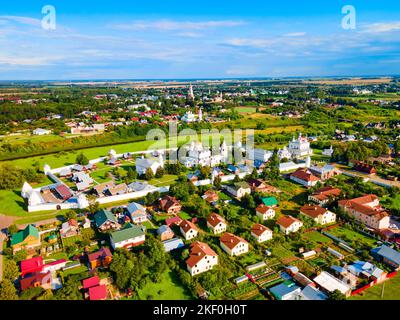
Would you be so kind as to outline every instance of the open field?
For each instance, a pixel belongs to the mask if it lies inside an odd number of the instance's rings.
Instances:
[[[29,141],[34,142],[41,142],[60,141],[66,139],[64,138],[54,134],[45,135],[39,136],[41,135],[23,134],[19,134],[17,135],[10,135],[2,137],[0,137],[0,143],[10,143],[12,144],[25,143]]]
[[[389,280],[387,280],[384,284],[380,284],[372,287],[362,292],[362,294],[350,297],[349,300],[400,300],[400,274],[398,274]],[[384,293],[382,298],[382,289],[384,285]]]
[[[382,77],[384,78],[370,78],[364,79],[360,78],[342,79],[330,79],[312,80],[308,80],[302,82],[305,84],[317,84],[338,85],[365,85],[378,84],[389,83],[394,79],[386,77]]]
[[[142,300],[152,299],[153,300],[188,300],[193,298],[190,294],[182,285],[177,277],[173,271],[167,271],[164,275],[162,281],[159,283],[154,283],[148,282],[144,288],[138,292],[139,297],[134,297],[134,300],[138,298]]]
[[[376,242],[375,240],[355,231],[349,229],[344,227],[335,227],[337,228],[330,229],[328,232],[333,235],[336,236],[345,241],[349,241],[351,242],[355,241],[362,242],[370,246],[374,246]]]

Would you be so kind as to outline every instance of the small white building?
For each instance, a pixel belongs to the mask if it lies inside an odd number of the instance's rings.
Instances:
[[[278,219],[276,223],[280,228],[281,232],[282,232],[286,235],[296,232],[303,226],[303,222],[293,217],[288,215],[289,216],[282,216]]]
[[[270,229],[265,226],[261,224],[255,224],[251,229],[251,235],[256,239],[258,243],[261,243],[272,239],[273,235],[273,233]]]
[[[315,223],[322,225],[328,224],[336,222],[336,214],[332,212],[327,209],[317,205],[304,205],[300,210],[300,214],[301,214],[310,218],[314,220]]]
[[[222,233],[226,231],[227,227],[226,221],[219,215],[215,213],[212,213],[207,219],[207,226],[212,230],[214,234],[217,234]]]
[[[43,128],[38,128],[32,131],[33,135],[39,135],[39,136],[43,135],[47,135],[51,133],[51,130],[41,129]]]
[[[198,228],[191,222],[187,220],[185,220],[181,222],[180,227],[180,231],[186,240],[190,240],[198,236]]]
[[[237,236],[230,233],[226,233],[220,237],[220,245],[223,250],[231,256],[238,256],[242,254],[247,253],[249,249],[249,245],[247,241]]]
[[[265,221],[266,220],[274,218],[276,213],[273,207],[267,206],[264,204],[260,204],[256,209],[256,215],[260,218]]]
[[[136,158],[136,170],[139,175],[143,175],[146,173],[147,169],[152,169],[150,170],[154,173],[152,174],[156,174],[157,170],[164,167],[164,162],[163,155],[160,153],[157,159],[153,159],[145,158],[144,156]]]
[[[238,199],[241,199],[244,195],[249,194],[251,194],[251,189],[250,185],[246,182],[242,181],[243,182],[237,182],[233,184],[225,186],[227,192],[231,194],[234,197]]]
[[[215,265],[218,265],[218,256],[207,244],[202,242],[196,241],[190,247],[190,253],[189,257],[186,261],[187,269],[192,276],[211,270]]]

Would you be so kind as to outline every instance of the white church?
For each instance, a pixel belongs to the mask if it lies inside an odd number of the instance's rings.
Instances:
[[[147,169],[151,169],[154,175],[157,171],[160,168],[164,168],[164,158],[162,153],[159,153],[157,158],[145,158],[144,156],[136,158],[136,170],[139,175],[142,175],[146,173]]]
[[[188,168],[199,166],[208,166],[212,167],[217,166],[222,163],[228,161],[229,153],[227,145],[224,141],[219,148],[219,154],[212,154],[212,150],[208,147],[204,147],[201,142],[192,141],[187,149],[187,156],[180,160]]]
[[[184,122],[188,123],[199,122],[203,121],[203,115],[201,107],[198,112],[198,114],[195,114],[190,111],[188,111],[181,117],[181,121]]]
[[[309,142],[307,137],[302,137],[302,136],[301,132],[296,140],[294,136],[293,137],[292,141],[290,141],[289,145],[288,150],[291,154],[293,158],[298,158],[303,157],[310,156],[314,153],[310,146],[310,142]]]

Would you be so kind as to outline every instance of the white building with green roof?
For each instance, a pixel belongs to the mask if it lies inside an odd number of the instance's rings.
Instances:
[[[145,243],[145,234],[146,228],[141,225],[134,225],[129,223],[125,227],[118,231],[114,232],[110,234],[110,241],[111,245],[114,250],[118,248],[129,248]]]

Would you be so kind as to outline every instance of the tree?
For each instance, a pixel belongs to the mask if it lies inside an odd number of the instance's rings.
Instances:
[[[82,295],[79,289],[80,285],[80,283],[74,278],[70,276],[71,277],[68,277],[66,282],[64,283],[62,288],[56,291],[55,298],[58,300],[82,300]]]
[[[152,180],[154,178],[154,174],[151,168],[147,168],[144,176],[145,180]]]
[[[13,257],[13,260],[18,263],[19,262],[26,259],[27,258],[27,254],[26,250],[21,250],[17,252],[16,252]]]
[[[328,299],[329,300],[346,300],[346,296],[338,290],[337,289],[335,290],[331,293],[329,294]]]
[[[8,231],[9,235],[12,235],[18,232],[19,229],[18,228],[15,224],[13,224],[8,227]]]
[[[89,164],[89,161],[87,157],[82,153],[80,153],[76,158],[76,163],[84,166]]]
[[[73,219],[77,219],[77,213],[75,211],[72,210],[68,211],[65,215],[66,219],[69,220]]]
[[[156,172],[155,177],[156,178],[162,178],[164,175],[164,169],[161,167],[159,167]]]
[[[127,172],[127,177],[129,181],[132,181],[137,179],[138,175],[136,171],[132,167],[128,167]]]
[[[18,300],[18,297],[15,286],[13,284],[10,280],[6,279],[4,279],[0,284],[0,300]]]
[[[241,203],[243,208],[251,209],[255,209],[256,207],[256,202],[254,200],[253,196],[249,194],[245,194],[241,199]]]
[[[13,281],[17,278],[18,278],[19,273],[19,269],[17,263],[13,260],[7,260],[7,261],[4,266],[4,271],[3,275],[5,279],[7,279],[11,281]]]
[[[214,179],[213,183],[215,187],[217,190],[221,189],[221,178],[220,176],[216,176]]]

